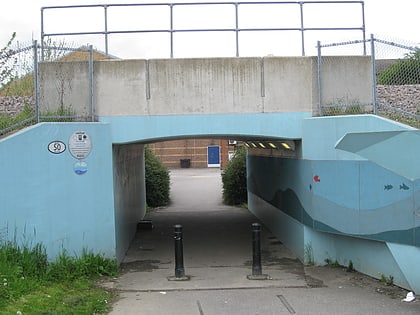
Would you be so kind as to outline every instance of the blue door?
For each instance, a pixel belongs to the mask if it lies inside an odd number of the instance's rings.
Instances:
[[[220,147],[218,146],[208,146],[207,152],[208,160],[208,167],[220,167]]]

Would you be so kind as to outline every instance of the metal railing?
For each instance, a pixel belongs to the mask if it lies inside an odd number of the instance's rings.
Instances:
[[[300,32],[301,42],[301,54],[305,57],[305,32],[312,31],[360,31],[364,42],[365,38],[365,24],[364,1],[290,1],[276,2],[256,1],[254,2],[202,2],[180,3],[150,3],[128,4],[105,4],[83,5],[55,6],[41,7],[41,51],[46,37],[62,36],[100,35],[104,37],[105,54],[109,56],[109,35],[116,34],[151,33],[165,33],[169,34],[170,50],[170,58],[174,57],[174,33],[219,32],[229,32],[235,34],[236,57],[239,57],[239,33],[250,32],[294,31]],[[87,9],[90,8],[103,8],[103,29],[99,31],[73,32],[62,32],[52,33],[45,32],[45,12],[61,9]],[[149,29],[119,30],[109,28],[109,11],[119,7],[166,7],[169,11],[169,28]],[[284,5],[295,6],[299,9],[300,21],[299,27],[286,27],[252,28],[241,27],[241,21],[240,8],[247,6],[286,6]],[[175,28],[176,14],[175,7],[196,7],[198,6],[234,6],[234,13],[232,19],[234,27],[226,28]],[[361,22],[353,27],[307,27],[304,22],[304,7],[311,5],[318,5],[360,5]],[[165,18],[168,14],[154,17],[157,19]],[[264,19],[264,16],[255,16],[256,19]],[[43,52],[41,56],[43,61]]]

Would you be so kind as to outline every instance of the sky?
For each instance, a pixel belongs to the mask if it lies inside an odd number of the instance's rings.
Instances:
[[[420,0],[364,0],[365,22],[367,39],[372,33],[377,38],[394,41],[409,45],[420,45]],[[84,1],[48,0],[11,0],[2,2],[0,13],[0,48],[5,46],[14,31],[17,35],[16,40],[23,44],[30,44],[32,40],[41,40],[41,7],[89,4],[142,3],[134,0],[88,0]],[[194,57],[235,56],[236,50],[234,32],[208,32],[204,33],[174,33],[174,57]],[[272,32],[240,32],[239,37],[239,56],[294,55],[302,55],[300,32]],[[170,53],[169,35],[165,33],[109,35],[109,53],[122,58],[168,58]],[[91,8],[89,9],[53,9],[44,10],[44,33],[102,31],[104,27],[104,8]],[[169,10],[167,6],[157,7],[108,7],[108,30],[169,29]],[[174,7],[174,29],[211,28],[233,28],[235,24],[234,5],[219,5],[217,6],[197,6],[193,7],[179,6]],[[300,27],[299,5],[265,6],[240,5],[239,14],[239,24],[240,28]],[[361,4],[330,4],[326,5],[304,4],[304,22],[306,27],[358,27],[362,25]],[[362,38],[362,31],[307,31],[305,35],[305,55],[316,55],[316,44],[319,39],[321,44],[353,40]],[[105,51],[104,37],[100,35],[52,37],[52,41],[57,42],[63,41],[68,45],[74,47],[91,44],[98,50]],[[143,3],[167,3],[171,1],[144,0]],[[181,0],[172,2],[209,2],[207,1]]]

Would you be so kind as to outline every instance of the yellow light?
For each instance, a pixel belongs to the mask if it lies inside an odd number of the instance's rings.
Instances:
[[[256,144],[252,142],[251,145],[255,148],[258,146]]]
[[[290,151],[291,147],[286,143],[282,142],[281,144],[285,149],[289,149]]]
[[[270,142],[268,143],[271,148],[276,149],[277,148],[276,145]]]
[[[261,142],[259,142],[260,147],[265,148],[266,148],[264,144]]]

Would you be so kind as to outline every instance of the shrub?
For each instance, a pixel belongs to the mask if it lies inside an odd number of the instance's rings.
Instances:
[[[145,169],[146,191],[146,202],[149,207],[156,207],[169,205],[168,204],[170,200],[169,194],[170,188],[170,178],[168,169],[157,159],[149,147],[145,147]]]
[[[406,55],[406,57],[391,65],[381,72],[378,76],[378,84],[389,85],[401,85],[420,84],[420,50],[416,51]]]
[[[232,205],[239,205],[247,202],[247,194],[246,171],[246,148],[242,147],[236,151],[234,158],[227,164],[226,168],[222,171],[223,195],[223,200],[225,204]]]

